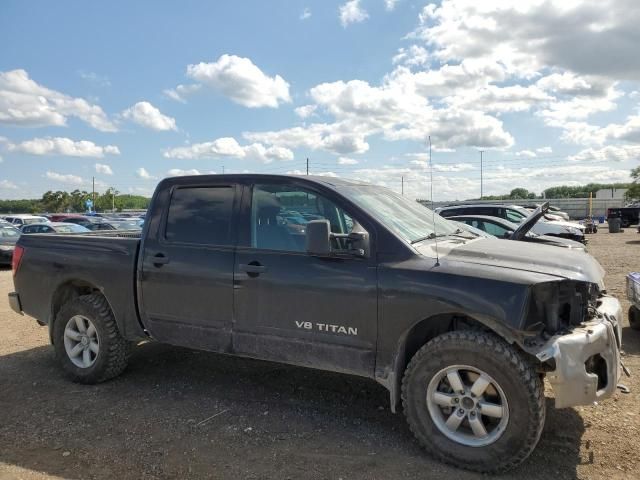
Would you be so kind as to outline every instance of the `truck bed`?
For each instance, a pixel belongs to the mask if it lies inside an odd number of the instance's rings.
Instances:
[[[36,234],[22,235],[16,246],[24,248],[19,274],[14,279],[15,286],[20,293],[25,313],[34,317],[42,324],[50,324],[56,307],[66,300],[62,293],[69,284],[82,286],[83,282],[96,286],[108,298],[117,322],[123,336],[132,339],[144,337],[144,332],[139,321],[136,308],[136,268],[141,232],[114,231],[116,232],[97,232],[78,234]]]

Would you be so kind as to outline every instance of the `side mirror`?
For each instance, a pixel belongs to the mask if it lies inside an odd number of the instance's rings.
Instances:
[[[307,252],[313,255],[323,256],[327,256],[331,253],[330,232],[330,226],[329,221],[325,219],[326,220],[314,220],[307,223],[306,228],[306,248]]]
[[[503,238],[508,239],[512,237],[510,236],[512,236],[514,232],[512,231],[507,231],[503,234]]]

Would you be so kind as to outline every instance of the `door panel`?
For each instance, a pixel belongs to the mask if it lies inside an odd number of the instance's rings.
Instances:
[[[371,258],[359,258],[347,254],[324,258],[308,255],[304,250],[304,224],[298,217],[309,219],[327,218],[336,233],[346,233],[353,225],[353,219],[333,203],[314,192],[286,191],[292,187],[265,188],[255,187],[252,195],[251,234],[251,246],[237,248],[235,265],[235,319],[233,337],[233,350],[237,353],[266,359],[368,376],[373,376],[377,326],[377,268]],[[268,196],[275,193],[283,193],[278,202]]]
[[[168,343],[216,351],[228,351],[230,347],[233,312],[233,270],[235,250],[234,218],[239,189],[233,185],[213,185],[174,189],[171,197],[169,211],[166,213],[157,238],[148,238],[144,245],[141,284],[142,311],[145,316],[145,324],[153,338]]]

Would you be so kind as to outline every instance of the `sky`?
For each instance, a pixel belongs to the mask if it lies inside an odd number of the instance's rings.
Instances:
[[[195,1],[112,1],[107,2],[3,0],[0,4],[0,198],[39,198],[46,190],[91,190],[93,178],[98,192],[112,186],[122,193],[150,195],[159,179],[173,175],[244,172],[305,174],[308,159],[310,173],[356,179],[384,185],[414,198],[428,198],[432,175],[434,200],[478,198],[482,184],[483,194],[502,194],[521,186],[537,193],[550,186],[629,181],[629,171],[640,164],[640,11],[635,0],[481,0],[445,0],[437,2],[410,0],[251,0],[227,2]]]

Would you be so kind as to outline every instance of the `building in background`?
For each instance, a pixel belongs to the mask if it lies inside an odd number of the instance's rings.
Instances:
[[[595,198],[600,199],[624,199],[626,193],[628,189],[624,188],[608,188],[606,189],[601,189],[596,192]]]

